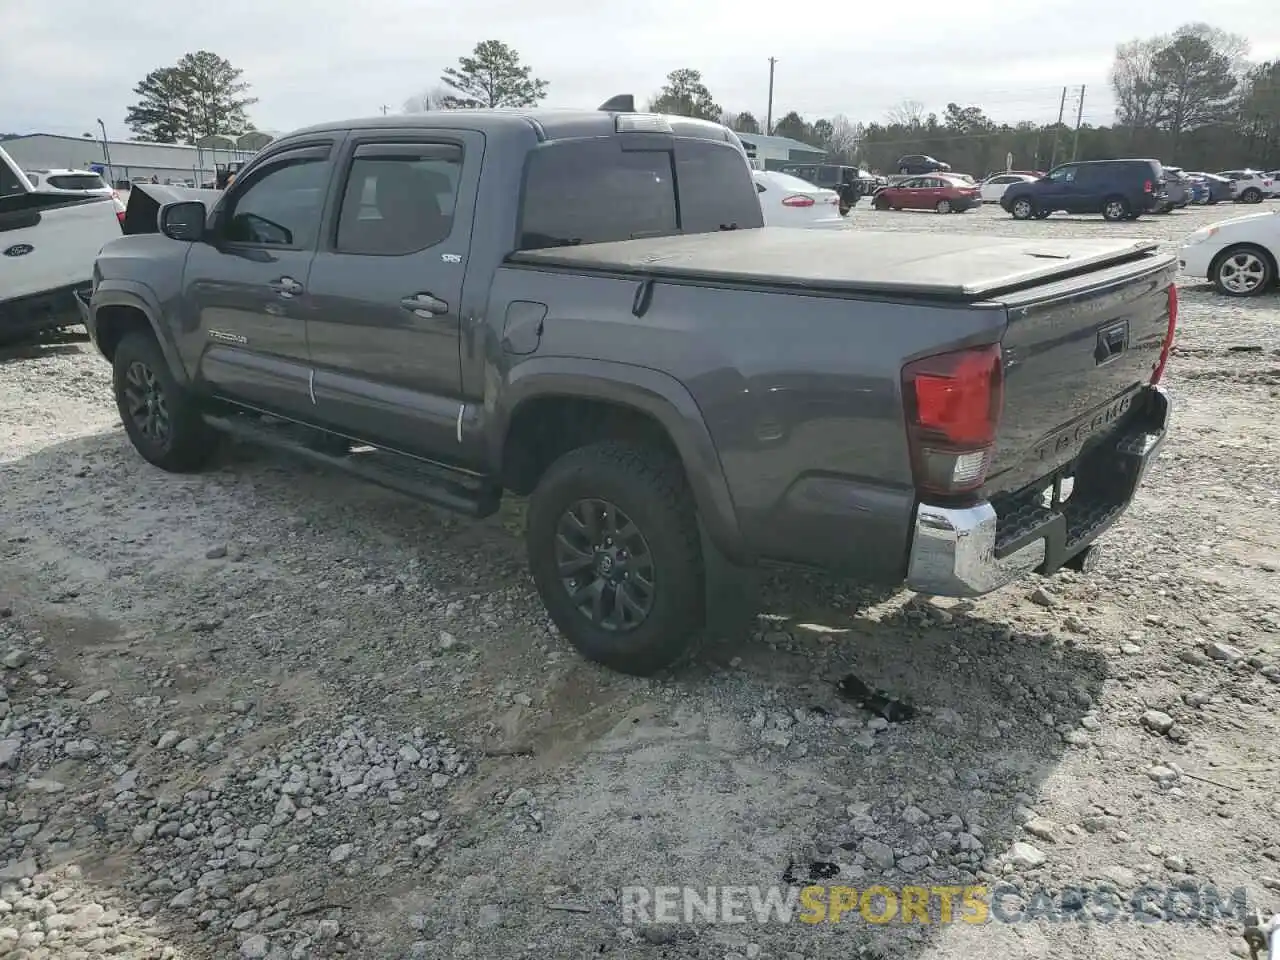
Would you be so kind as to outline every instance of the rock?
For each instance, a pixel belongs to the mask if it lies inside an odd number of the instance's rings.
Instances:
[[[18,757],[23,745],[23,740],[18,737],[8,737],[0,740],[0,768],[11,767],[16,767]]]
[[[33,858],[28,858],[10,864],[0,869],[0,881],[9,881],[20,880],[35,877],[39,872],[37,861]]]
[[[1244,657],[1244,653],[1236,647],[1225,643],[1217,642],[1210,642],[1204,647],[1205,652],[1210,659],[1229,663],[1237,661]]]
[[[178,753],[189,756],[193,755],[199,751],[200,747],[200,742],[195,738],[189,737],[182,740],[176,745],[175,749]]]
[[[1058,602],[1057,596],[1044,587],[1038,587],[1030,594],[1029,598],[1031,602],[1041,607],[1050,608],[1055,606]]]
[[[510,807],[524,806],[532,802],[534,798],[532,792],[525,788],[521,787],[512,791],[508,796],[504,805]]]
[[[24,650],[13,649],[8,652],[0,662],[5,667],[12,670],[21,669],[29,660],[29,656]]]
[[[1259,877],[1259,881],[1260,885],[1267,889],[1275,891],[1280,891],[1280,878],[1273,877],[1264,875]]]
[[[1045,864],[1048,855],[1033,845],[1023,842],[1015,842],[1010,849],[1008,861],[1016,867],[1022,869],[1033,869]]]
[[[895,857],[893,849],[886,843],[870,838],[863,840],[859,851],[877,866],[885,870],[891,869],[895,863]]]
[[[339,934],[341,930],[339,921],[334,919],[322,919],[317,926],[316,937],[321,940],[331,940],[336,938]]]
[[[1195,691],[1183,694],[1183,701],[1189,706],[1194,708],[1198,708],[1211,702],[1211,694],[1206,691]]]
[[[1123,888],[1128,888],[1133,886],[1136,878],[1134,872],[1127,868],[1117,865],[1113,865],[1105,868],[1100,872],[1100,876],[1105,879],[1109,880],[1118,887]]]
[[[1179,777],[1178,773],[1170,767],[1163,765],[1155,765],[1147,770],[1147,776],[1154,781],[1161,783],[1170,783],[1177,780]]]
[[[209,548],[205,554],[206,559],[214,560],[226,558],[228,554],[228,548],[224,545],[218,545]]]
[[[1127,656],[1134,656],[1139,654],[1142,652],[1142,648],[1135,644],[1126,642],[1121,644],[1120,647],[1121,653]]]
[[[189,887],[178,894],[170,901],[169,907],[175,909],[182,909],[191,906],[194,902],[196,897],[197,891],[195,887]]]
[[[456,646],[458,642],[456,638],[450,633],[446,631],[439,634],[439,645],[442,650],[449,650]]]
[[[1057,843],[1060,829],[1059,825],[1049,819],[1041,817],[1036,817],[1022,824],[1024,831],[1037,838],[1050,843]]]
[[[646,942],[656,945],[666,945],[674,943],[677,938],[677,928],[671,925],[657,924],[645,924],[638,927],[639,935]]]
[[[347,861],[354,851],[354,845],[350,843],[345,843],[337,846],[332,849],[329,854],[329,862],[332,864],[338,864]]]
[[[907,806],[902,813],[902,819],[908,823],[917,826],[929,822],[931,817],[918,807],[914,806]]]
[[[67,756],[73,759],[88,759],[94,757],[100,752],[100,748],[94,741],[87,739],[77,740],[68,741],[64,748]]]
[[[1142,725],[1160,734],[1167,733],[1174,724],[1173,718],[1166,713],[1152,709],[1143,713],[1140,721]]]
[[[231,924],[232,929],[238,931],[246,930],[256,924],[258,919],[258,911],[251,909],[242,912],[235,916]]]
[[[1084,715],[1080,721],[1080,726],[1086,730],[1091,732],[1095,732],[1101,729],[1101,724],[1095,715]]]
[[[1164,858],[1163,862],[1165,867],[1171,871],[1177,873],[1187,873],[1187,862],[1183,857],[1175,855],[1169,855]]]
[[[156,748],[160,750],[167,750],[173,747],[181,741],[182,737],[180,733],[174,730],[170,730],[163,733],[158,739],[155,744]]]
[[[99,689],[90,694],[83,702],[87,705],[95,705],[102,702],[111,696],[111,691],[107,689]]]
[[[240,946],[239,955],[243,960],[265,960],[270,950],[270,943],[266,935],[258,934],[246,939]]]

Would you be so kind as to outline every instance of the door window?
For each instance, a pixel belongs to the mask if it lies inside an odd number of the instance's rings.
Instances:
[[[415,151],[410,144],[390,146],[380,157],[372,145],[362,148],[371,155],[355,157],[345,188],[337,230],[337,250],[343,253],[377,255],[403,255],[419,251],[444,241],[451,235],[463,159],[463,150],[455,145],[424,145]]]
[[[1059,184],[1072,183],[1076,179],[1078,167],[1061,167],[1050,172],[1049,179]]]
[[[0,162],[0,197],[26,193],[25,190],[16,174],[9,168],[7,164]]]
[[[232,196],[225,215],[223,237],[227,242],[296,248],[311,247],[315,242],[322,213],[328,166],[325,160],[317,157],[284,162],[267,170],[260,176],[254,178],[243,191]]]

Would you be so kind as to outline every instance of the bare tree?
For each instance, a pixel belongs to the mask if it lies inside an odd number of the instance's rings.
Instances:
[[[888,111],[887,117],[890,124],[910,128],[918,127],[924,124],[924,104],[916,100],[907,98],[903,100],[897,105]]]
[[[1153,127],[1160,112],[1161,94],[1156,76],[1156,60],[1170,42],[1168,37],[1161,36],[1118,44],[1110,75],[1110,80],[1116,100],[1116,117],[1118,122],[1135,130]]]
[[[852,158],[856,155],[858,144],[862,137],[863,131],[862,125],[851,121],[844,114],[836,114],[830,121],[831,128],[827,139],[828,149],[833,157]]]
[[[1239,77],[1248,73],[1253,65],[1249,62],[1250,42],[1245,36],[1232,33],[1202,22],[1192,22],[1179,27],[1174,34],[1174,39],[1192,37],[1202,40],[1217,53],[1229,60],[1232,73]]]
[[[443,102],[448,95],[447,89],[438,85],[406,99],[402,107],[402,112],[408,114],[419,113],[434,110],[446,109]]]

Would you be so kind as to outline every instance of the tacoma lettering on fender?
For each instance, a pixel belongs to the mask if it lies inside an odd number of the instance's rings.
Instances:
[[[637,113],[625,96],[596,111],[454,111],[329,124],[290,133],[251,160],[226,192],[173,201],[126,219],[126,235],[104,248],[82,313],[100,351],[114,366],[115,394],[128,435],[142,457],[166,471],[195,471],[210,461],[219,432],[264,442],[471,516],[492,514],[504,492],[529,496],[527,547],[532,576],[554,622],[583,655],[623,671],[648,674],[677,660],[705,621],[706,548],[741,566],[783,560],[937,595],[979,596],[1027,572],[1083,564],[1092,544],[1125,510],[1166,433],[1169,404],[1159,385],[1176,324],[1175,262],[1146,243],[765,229],[745,152],[734,134],[716,123]]]

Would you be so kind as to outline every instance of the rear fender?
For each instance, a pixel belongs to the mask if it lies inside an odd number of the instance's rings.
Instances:
[[[91,299],[94,340],[102,351],[102,343],[110,338],[111,321],[99,315],[103,307],[119,306],[129,307],[140,312],[147,320],[168,364],[170,372],[179,383],[187,383],[190,379],[180,356],[172,332],[159,320],[163,315],[158,299],[147,285],[128,280],[104,280],[96,288]]]
[[[519,405],[535,397],[562,396],[615,403],[648,414],[664,428],[681,458],[702,522],[713,543],[731,562],[751,563],[743,543],[734,506],[714,442],[694,398],[678,380],[657,370],[615,362],[558,357],[537,357],[511,368],[505,383],[492,385],[485,401],[489,461],[497,474],[501,472],[503,449],[508,428]]]

